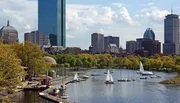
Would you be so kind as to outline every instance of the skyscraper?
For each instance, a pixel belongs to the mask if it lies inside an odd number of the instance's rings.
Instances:
[[[135,41],[127,41],[126,44],[126,53],[132,54],[136,52],[135,51],[137,50],[137,42]]]
[[[107,36],[108,37],[104,37],[104,50],[107,51],[109,45],[112,44],[116,44],[116,45],[119,49],[119,37]]]
[[[154,31],[150,28],[146,29],[146,30],[144,34],[144,39],[149,39],[154,41],[155,39],[155,35]]]
[[[180,31],[179,27],[180,27],[179,21],[180,23],[179,19],[179,15],[177,15],[172,13],[168,15],[167,15],[164,21],[164,40],[163,49],[163,53],[168,55],[169,54],[178,54],[176,55],[180,54]]]
[[[151,56],[156,54],[160,54],[161,52],[161,43],[157,40],[146,40],[142,41],[142,46],[144,50],[148,51],[148,56]]]
[[[66,47],[66,0],[38,0],[38,28],[39,32],[47,35],[51,34],[55,32],[57,36],[57,46],[61,46]]]
[[[91,43],[92,49],[92,53],[100,53],[104,52],[104,35],[99,33],[93,33],[91,36]]]

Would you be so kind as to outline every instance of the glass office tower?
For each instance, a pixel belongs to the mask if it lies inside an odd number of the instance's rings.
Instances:
[[[66,47],[66,0],[38,0],[38,28],[39,32],[47,35],[52,34],[54,34],[54,32],[57,36],[57,46],[61,46]]]

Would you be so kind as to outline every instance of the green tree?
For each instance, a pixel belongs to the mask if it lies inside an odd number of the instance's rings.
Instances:
[[[84,65],[83,64],[82,61],[78,58],[76,60],[76,66],[80,67]]]
[[[39,71],[35,73],[37,74],[35,75],[40,75],[36,73],[41,73],[37,67],[40,67],[42,70],[43,73],[45,68],[46,69],[45,67],[47,66],[46,61],[45,63],[43,59],[42,56],[43,58],[43,53],[40,49],[39,46],[30,42],[26,42],[28,41],[24,42],[24,44],[19,44],[17,43],[11,44],[11,47],[17,55],[22,62],[21,65],[27,67],[28,67],[28,71],[27,71],[29,79],[30,78],[32,77],[34,73],[31,72],[34,71]],[[42,67],[39,66],[42,65]],[[38,63],[40,64],[37,64]]]
[[[26,73],[25,72],[23,68],[21,66],[21,60],[19,59],[18,58],[16,54],[13,50],[13,49],[10,48],[9,45],[0,44],[0,53],[1,51],[0,60],[0,87],[4,87],[11,88],[16,87],[16,86],[21,84],[21,82],[20,78],[24,77]]]

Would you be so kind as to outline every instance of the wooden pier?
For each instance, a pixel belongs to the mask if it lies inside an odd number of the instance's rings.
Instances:
[[[58,81],[60,82],[56,85],[54,85],[49,88],[45,90],[40,93],[39,92],[39,96],[50,101],[52,101],[56,103],[72,103],[66,99],[62,99],[56,96],[53,96],[49,94],[49,93],[53,91],[53,89],[59,88],[61,84],[62,85],[65,85],[71,82],[73,78],[74,77],[66,77],[68,78],[64,78],[62,81]]]

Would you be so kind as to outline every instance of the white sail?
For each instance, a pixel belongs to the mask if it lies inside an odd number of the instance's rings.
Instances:
[[[112,75],[110,73],[110,81],[113,82],[114,82]]]
[[[144,70],[142,62],[140,62],[140,72],[143,72]]]
[[[106,76],[106,81],[110,81],[110,74],[109,69]]]
[[[75,73],[74,80],[78,80],[78,75],[79,74]]]

